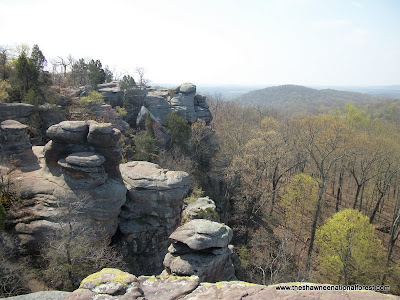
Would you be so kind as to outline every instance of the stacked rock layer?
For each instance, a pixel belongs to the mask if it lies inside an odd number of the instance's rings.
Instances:
[[[195,275],[200,277],[200,281],[216,282],[222,280],[236,280],[234,267],[231,259],[233,248],[228,246],[232,238],[233,234],[232,230],[227,226],[223,224],[204,219],[195,219],[185,224],[172,233],[170,237],[172,242],[164,259],[165,273],[174,275],[187,276]]]
[[[121,245],[124,251],[125,256],[129,262],[135,273],[141,273],[145,270],[149,273],[153,274],[157,272],[161,272],[163,268],[162,262],[168,247],[168,237],[179,225],[181,219],[181,215],[183,200],[189,190],[190,181],[187,173],[179,171],[169,171],[161,168],[157,165],[152,163],[140,161],[135,161],[120,165],[121,176],[128,190],[127,200],[121,211],[119,219],[119,224]]]

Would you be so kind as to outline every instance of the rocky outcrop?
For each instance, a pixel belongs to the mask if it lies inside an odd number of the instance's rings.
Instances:
[[[212,119],[212,117],[207,104],[205,96],[196,94],[196,86],[191,83],[185,83],[175,88],[169,89],[149,89],[147,95],[144,99],[144,105],[154,116],[160,124],[164,124],[166,118],[169,113],[176,111],[181,116],[185,118],[190,124],[198,120],[202,120],[208,124]]]
[[[178,226],[180,222],[183,200],[189,189],[190,182],[188,173],[177,171],[169,171],[161,168],[157,165],[152,163],[139,161],[135,161],[120,165],[121,176],[128,190],[127,200],[121,211],[119,219],[120,243],[126,258],[134,269],[135,273],[139,273],[145,270],[147,273],[154,274],[162,271],[162,261],[167,251],[168,243],[168,237]]]
[[[269,299],[273,300],[284,299],[290,300],[301,299],[307,299],[316,300],[325,299],[330,300],[349,299],[353,300],[362,299],[371,300],[398,299],[399,297],[379,293],[371,291],[341,291],[329,290],[332,286],[326,284],[318,286],[325,287],[325,289],[315,290],[309,290],[317,285],[310,283],[294,283],[273,285],[267,286],[238,281],[210,283],[200,283],[198,276],[187,277],[171,276],[143,276],[137,277],[121,271],[117,269],[104,269],[101,271],[89,276],[82,281],[80,287],[65,298],[67,300],[111,299],[164,300],[175,300],[179,299],[198,300],[252,300]],[[283,286],[295,286],[300,290],[284,290],[280,288]],[[23,298],[26,300],[35,298]]]
[[[140,110],[136,121],[136,125],[138,129],[143,131],[146,129],[145,122],[147,114],[149,114],[152,121],[152,126],[154,134],[154,137],[156,141],[158,146],[161,148],[166,148],[169,144],[171,140],[171,138],[164,128],[158,121],[155,117],[146,107],[142,106]]]
[[[118,166],[120,162],[119,131],[108,124],[103,124],[92,121],[65,121],[50,127],[47,132],[51,140],[44,148],[44,158],[36,148],[36,160],[43,161],[40,169],[30,172],[15,172],[9,175],[17,189],[18,195],[21,200],[8,214],[8,228],[16,234],[20,241],[20,245],[30,250],[37,251],[50,235],[61,228],[62,224],[74,220],[74,226],[85,233],[90,239],[105,239],[111,241],[118,227],[118,217],[120,210],[126,199],[126,189],[119,178]]]
[[[94,121],[65,121],[52,126],[47,131],[47,136],[52,140],[44,147],[44,154],[47,165],[53,173],[59,169],[58,161],[73,153],[82,152],[94,152],[102,155],[106,159],[103,165],[105,172],[114,177],[119,177],[119,164],[122,158],[122,151],[120,147],[119,140],[121,135],[120,131],[108,123],[98,123]]]
[[[189,222],[180,227],[169,236],[172,242],[164,259],[165,274],[169,274],[183,276],[189,276],[194,275],[199,276],[200,281],[216,282],[222,280],[231,280],[236,279],[234,267],[231,258],[233,247],[227,247],[232,238],[233,234],[232,230],[227,226],[220,223],[202,219],[197,219]]]
[[[218,222],[220,221],[218,213],[216,211],[216,206],[214,201],[208,197],[201,197],[203,198],[198,198],[196,201],[191,203],[183,210],[182,217],[184,220],[189,221],[195,219],[206,219],[212,221]]]
[[[7,120],[11,120],[10,119],[18,121],[25,124],[29,121],[29,118],[33,112],[34,108],[34,106],[29,104],[19,103],[0,103],[0,122]]]
[[[98,92],[99,92],[103,95],[104,99],[105,102],[110,104],[113,107],[118,106],[122,107],[123,105],[123,91],[120,90],[119,85],[119,81],[112,81],[112,82],[101,84],[98,85]]]

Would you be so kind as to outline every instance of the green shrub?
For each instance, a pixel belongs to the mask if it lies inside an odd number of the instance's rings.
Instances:
[[[127,110],[125,108],[118,106],[116,106],[115,109],[119,114],[122,118],[123,117],[127,115]]]
[[[90,91],[88,95],[88,96],[80,98],[81,103],[86,106],[93,105],[100,105],[104,103],[104,98],[102,94],[96,91]]]
[[[201,219],[205,219],[213,221],[218,220],[219,216],[217,212],[213,209],[211,208],[207,208],[204,210],[200,210],[198,214],[198,215]]]
[[[187,205],[188,204],[195,202],[196,200],[204,195],[204,191],[200,188],[196,186],[195,186],[190,194],[191,195],[184,199],[184,201]]]

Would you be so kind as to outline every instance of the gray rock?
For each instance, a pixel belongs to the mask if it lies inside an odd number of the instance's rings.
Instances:
[[[198,120],[202,120],[208,124],[212,119],[212,117],[206,102],[206,97],[203,95],[195,95],[196,87],[193,83],[185,83],[180,86],[168,90],[162,89],[155,90],[155,89],[150,90],[144,100],[144,104],[148,109],[152,113],[159,123],[163,125],[169,113],[176,111],[181,116],[185,118],[190,124]]]
[[[196,219],[187,223],[180,227],[174,232],[170,235],[170,239],[176,242],[181,242],[187,245],[194,250],[201,250],[214,247],[227,247],[233,236],[232,230],[226,225],[211,221],[202,219]]]
[[[64,121],[49,127],[46,133],[48,137],[52,140],[56,142],[62,143],[81,144],[85,144],[89,129],[88,125],[86,121]]]
[[[149,113],[152,120],[152,126],[154,134],[154,136],[158,146],[163,149],[164,148],[166,148],[169,144],[171,139],[169,135],[165,130],[164,128],[154,116],[146,107],[142,106],[137,118],[136,122],[137,128],[141,130],[145,130],[145,122],[147,113]]]
[[[180,87],[180,89],[179,89],[181,93],[188,94],[196,93],[196,85],[195,85],[191,83],[183,83]]]
[[[118,143],[121,136],[121,132],[117,129],[112,127],[112,123],[98,123],[94,121],[89,121],[89,131],[87,137],[87,141],[90,145],[104,147],[115,147]]]
[[[33,112],[34,108],[34,106],[29,104],[17,103],[0,103],[0,122],[4,121],[5,120],[15,120],[23,123],[27,123],[29,120],[29,118]]]
[[[28,294],[5,298],[5,299],[14,300],[62,300],[66,299],[67,296],[71,294],[70,292],[58,291],[40,291],[42,292],[37,292]]]
[[[99,92],[103,95],[105,103],[110,103],[112,107],[118,106],[122,107],[123,103],[123,92],[120,90],[119,85],[119,81],[112,81],[112,82],[101,84],[98,85],[98,92]]]
[[[173,111],[170,106],[168,102],[168,92],[162,91],[150,91],[152,92],[148,92],[148,93],[144,99],[144,106],[150,111],[160,124],[164,124],[164,122],[166,119],[169,113]]]
[[[10,210],[8,220],[11,228],[15,228],[16,235],[20,241],[20,245],[29,250],[37,251],[46,240],[46,237],[52,232],[59,229],[69,215],[67,207],[72,205],[74,213],[80,217],[74,217],[78,226],[86,231],[90,238],[110,240],[117,230],[120,210],[126,199],[126,188],[121,182],[110,177],[108,170],[117,169],[119,161],[114,157],[122,150],[118,147],[102,147],[90,146],[86,144],[64,143],[50,141],[44,148],[45,166],[35,171],[26,172],[22,175],[10,173],[10,177],[19,188],[19,197],[24,201],[18,202],[17,206]],[[43,159],[36,148],[34,153],[39,161]],[[54,126],[62,129],[69,128],[68,126]],[[109,162],[109,169],[105,166]],[[69,162],[62,158],[67,157]],[[106,154],[101,155],[103,150]],[[78,123],[72,125],[83,125]],[[113,159],[108,159],[109,155]]]
[[[120,169],[121,175],[125,184],[128,189],[128,198],[120,213],[119,222],[120,228],[122,235],[121,241],[127,252],[135,253],[136,257],[146,257],[145,269],[153,268],[154,272],[160,272],[162,269],[162,264],[163,258],[167,251],[168,245],[168,236],[178,227],[181,217],[181,212],[184,198],[188,192],[190,183],[188,174],[184,172],[172,171],[161,169],[158,165],[147,162],[135,161],[120,165]],[[140,263],[144,263],[144,258],[131,263],[137,267]]]
[[[63,158],[57,162],[62,168],[65,180],[68,185],[72,188],[92,188],[100,185],[104,183],[108,177],[108,176],[103,167],[101,166],[86,167],[78,166],[71,164],[67,163]]]
[[[136,122],[136,126],[141,130],[145,130],[145,122],[147,114],[149,113],[151,118],[152,122],[157,123],[161,125],[155,116],[144,106],[142,106],[137,117]]]
[[[200,277],[200,281],[214,282],[227,279],[223,277],[226,265],[230,258],[230,250],[227,247],[219,249],[219,253],[212,253],[194,252],[180,255],[167,253],[164,260],[164,265],[168,273],[171,274],[181,276],[188,276],[195,275]]]
[[[13,120],[7,120],[0,123],[0,149],[11,154],[19,154],[27,150],[30,150],[32,145],[31,145],[27,131],[27,126],[20,123],[20,122]]]
[[[93,152],[77,152],[79,153],[74,153],[66,157],[65,161],[69,164],[72,165],[84,167],[97,167],[101,165],[105,162],[105,158],[101,155]]]
[[[146,298],[150,300],[169,300],[182,299],[186,295],[190,293],[198,287],[199,283],[199,279],[197,276],[185,277],[154,276],[140,276],[138,280]]]

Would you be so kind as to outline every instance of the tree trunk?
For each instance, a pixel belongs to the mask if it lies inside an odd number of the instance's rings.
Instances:
[[[361,190],[362,184],[358,184],[357,182],[357,188],[355,196],[355,199],[353,205],[353,209],[355,209],[357,205],[358,201],[358,198]]]
[[[381,202],[385,194],[381,192],[380,193],[380,194],[373,211],[370,217],[369,223],[370,221],[371,225],[373,221],[379,208]]]
[[[340,211],[339,210],[339,206],[341,203],[342,194],[343,176],[344,175],[342,169],[339,174],[338,187],[336,198],[336,212]]]
[[[319,185],[319,190],[318,199],[312,225],[311,232],[310,241],[310,245],[308,251],[307,261],[306,268],[306,275],[307,279],[309,278],[309,274],[311,266],[311,259],[313,251],[315,237],[317,225],[321,210],[321,207],[323,195],[325,188],[325,181],[326,180],[322,179],[320,184]]]

